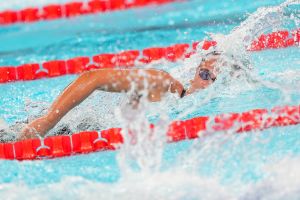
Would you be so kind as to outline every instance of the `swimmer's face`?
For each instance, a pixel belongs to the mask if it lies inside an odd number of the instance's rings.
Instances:
[[[215,81],[216,79],[217,70],[215,68],[216,65],[219,57],[219,55],[211,55],[207,57],[206,57],[197,68],[196,71],[194,78],[190,81],[191,86],[190,87],[187,91],[187,94],[190,94],[198,90],[203,89],[207,87]]]

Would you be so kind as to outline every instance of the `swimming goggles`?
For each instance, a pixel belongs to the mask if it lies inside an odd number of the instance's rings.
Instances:
[[[202,80],[212,80],[214,82],[216,79],[216,77],[211,76],[213,75],[212,71],[211,73],[210,70],[206,69],[200,69],[199,71],[199,75]]]
[[[202,80],[212,80],[214,82],[216,79],[216,77],[211,76],[214,74],[212,73],[207,69],[201,69],[200,67],[199,75]],[[202,62],[206,61],[206,60],[209,56],[213,56],[220,55],[223,53],[220,51],[213,51],[207,54],[202,58]]]

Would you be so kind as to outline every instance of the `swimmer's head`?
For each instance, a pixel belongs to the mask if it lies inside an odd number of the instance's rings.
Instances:
[[[186,94],[190,94],[202,89],[206,88],[217,80],[217,77],[220,72],[220,67],[226,66],[230,66],[230,75],[233,77],[238,77],[239,75],[238,71],[239,72],[242,68],[235,58],[232,56],[228,57],[223,53],[219,51],[212,51],[204,56],[200,64],[196,69],[196,72],[193,79],[191,80],[190,81],[190,86],[187,91]]]
[[[207,87],[213,83],[217,78],[217,72],[216,67],[215,67],[219,58],[220,58],[221,52],[214,51],[212,52],[207,54],[203,57],[201,62],[199,66],[196,68],[196,72],[193,79],[191,80],[190,81],[190,86],[187,91],[187,94],[190,94],[201,89],[203,89]]]

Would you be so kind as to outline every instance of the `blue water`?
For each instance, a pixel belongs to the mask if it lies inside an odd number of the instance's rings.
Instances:
[[[79,192],[88,194],[84,198],[98,198],[99,193],[106,193],[109,199],[119,198],[130,199],[130,194],[122,196],[123,192],[136,193],[136,199],[145,197],[139,193],[139,181],[143,188],[147,188],[146,199],[167,197],[171,199],[184,199],[178,191],[184,191],[189,199],[202,199],[210,191],[192,190],[213,179],[218,183],[211,187],[224,198],[229,196],[233,199],[245,199],[248,193],[254,198],[253,194],[263,193],[261,188],[267,187],[266,194],[260,196],[268,196],[273,189],[282,186],[269,184],[269,176],[265,170],[285,159],[288,166],[299,165],[299,125],[240,135],[232,135],[228,133],[219,133],[196,140],[164,145],[162,163],[158,163],[160,171],[149,176],[141,170],[137,163],[138,158],[134,158],[130,166],[133,174],[124,171],[120,158],[128,152],[101,152],[64,158],[30,162],[0,161],[0,196],[17,199],[26,194],[30,194],[37,198],[80,198]],[[126,49],[141,49],[152,46],[165,46],[177,43],[190,43],[206,38],[208,32],[227,34],[244,20],[259,7],[276,5],[284,1],[254,1],[248,2],[244,0],[204,1],[199,0],[174,3],[156,7],[143,8],[111,13],[23,25],[19,24],[0,28],[0,66],[17,65],[30,62],[41,62],[54,59],[65,59],[81,55],[91,56],[105,52],[116,52]],[[221,93],[205,103],[201,102],[207,95],[206,91],[193,95],[201,103],[193,105],[193,109],[182,116],[182,112],[190,107],[190,99],[180,101],[177,109],[165,109],[170,120],[184,118],[230,112],[240,112],[256,108],[271,108],[278,105],[298,105],[300,101],[299,85],[300,81],[300,47],[289,48],[250,53],[255,67],[254,74],[260,79],[272,84],[272,88],[261,83],[251,86],[237,86],[236,93]],[[66,76],[56,78],[0,85],[0,116],[9,124],[37,115],[41,108],[47,107],[76,76]],[[111,111],[117,102],[112,102],[114,95],[98,92],[77,110],[74,115],[98,107],[100,120],[117,121],[104,116],[102,106]],[[67,191],[59,190],[54,195],[44,191],[67,186]],[[156,180],[161,189],[153,187],[151,176],[163,177]],[[28,107],[24,105],[29,101],[38,104],[40,108]],[[76,117],[71,114],[66,121],[72,122]],[[112,122],[101,126],[106,128],[112,126]],[[228,193],[223,194],[221,187],[227,188]],[[284,24],[292,30],[296,27],[289,24]],[[233,188],[241,187],[242,194]],[[113,196],[114,188],[120,196]],[[139,157],[147,152],[141,149]],[[20,191],[11,196],[18,187]],[[172,197],[166,195],[175,191]],[[279,173],[280,166],[274,170]],[[186,180],[196,178],[194,182]],[[167,67],[173,64],[164,63]],[[285,175],[286,181],[290,176]],[[128,178],[131,174],[135,178]],[[169,189],[164,185],[171,185]]]

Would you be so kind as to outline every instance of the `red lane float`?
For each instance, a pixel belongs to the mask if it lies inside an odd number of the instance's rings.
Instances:
[[[31,7],[16,11],[12,10],[8,10],[0,12],[0,25],[8,25],[16,23],[30,23],[43,20],[53,20],[61,18],[68,18],[76,16],[98,13],[117,10],[126,9],[145,6],[152,4],[158,5],[173,2],[176,0],[113,0],[90,0],[88,1],[79,1],[71,2],[64,4],[54,4],[48,5],[41,7]]]
[[[241,133],[251,131],[256,131],[266,129],[272,127],[278,127],[282,126],[295,125],[300,123],[300,106],[285,106],[283,107],[275,107],[269,111],[266,109],[256,109],[241,113],[236,113],[222,114],[212,117],[198,117],[182,121],[175,121],[170,124],[166,135],[167,137],[167,142],[175,142],[188,139],[194,139],[200,137],[204,134],[211,134],[220,131],[228,131],[237,133]],[[48,137],[43,140],[37,139],[31,139],[10,143],[0,143],[0,159],[15,160],[31,160],[47,158],[52,158],[68,156],[75,154],[87,153],[108,150],[116,150],[123,142],[122,130],[119,128],[110,128],[112,129],[104,130],[99,132],[95,131],[86,131],[71,135],[55,136]],[[152,124],[149,128],[155,128]]]
[[[114,54],[102,54],[96,55],[91,58],[86,56],[73,58],[66,60],[54,60],[45,62],[41,64],[36,63],[26,64],[16,67],[10,66],[0,67],[0,83],[4,83],[17,81],[34,80],[44,78],[48,78],[66,75],[69,74],[75,74],[94,69],[120,67],[132,67],[138,64],[143,64],[148,63],[162,59],[165,59],[171,62],[174,62],[180,59],[189,57],[194,53],[199,42],[196,42],[191,45],[187,44],[177,44],[167,47],[158,47],[148,48],[141,51],[135,50],[122,51],[122,52]],[[290,32],[286,31],[280,31],[262,35],[252,43],[250,51],[258,51],[271,48],[281,48],[299,45],[300,39],[300,29]],[[204,41],[202,47],[202,48],[206,50],[217,43],[213,41]]]
[[[251,48],[252,50],[257,51],[265,49],[269,49],[284,48],[296,45],[299,45],[300,39],[300,29],[293,31],[290,34],[287,30],[275,32],[268,34],[263,34],[252,43]]]

